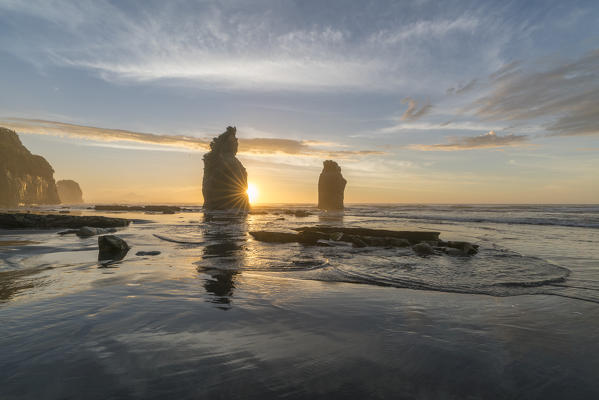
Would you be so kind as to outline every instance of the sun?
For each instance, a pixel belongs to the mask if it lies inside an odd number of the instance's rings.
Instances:
[[[258,197],[258,190],[256,186],[252,183],[248,183],[248,188],[246,192],[248,196],[250,204],[251,204],[255,203]]]

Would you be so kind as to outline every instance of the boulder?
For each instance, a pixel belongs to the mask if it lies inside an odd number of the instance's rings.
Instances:
[[[21,142],[15,131],[0,127],[0,207],[16,207],[20,205],[42,204],[59,204],[60,202],[53,174],[54,170],[44,158],[38,155],[33,155]]]
[[[118,236],[111,235],[98,236],[98,243],[99,249],[98,260],[103,261],[109,260],[113,261],[117,261],[122,259],[126,255],[130,248],[126,242]]]
[[[136,256],[154,256],[159,255],[162,253],[159,251],[138,251],[136,254]]]
[[[412,246],[413,251],[418,255],[423,256],[430,255],[434,254],[434,250],[431,245],[425,242],[421,242]]]
[[[79,185],[76,181],[72,180],[60,180],[55,183],[56,185],[61,204],[82,204],[83,202],[82,191]]]
[[[325,210],[344,210],[344,190],[347,182],[343,177],[341,173],[341,169],[337,163],[331,160],[327,160],[323,162],[323,169],[319,177],[318,186],[318,208]]]
[[[238,141],[236,137],[236,128],[228,126],[224,133],[213,139],[210,145],[210,151],[204,155],[204,174],[203,178],[202,191],[204,199],[204,209],[209,210],[238,210],[245,211],[249,210],[249,201],[247,193],[247,174],[246,170],[242,164],[236,157],[238,149]]]

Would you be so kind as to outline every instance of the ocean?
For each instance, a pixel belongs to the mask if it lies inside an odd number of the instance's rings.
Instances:
[[[134,220],[131,225],[116,232],[133,247],[123,260],[106,266],[98,263],[97,237],[58,236],[58,230],[0,230],[0,323],[0,399],[150,399],[177,398],[262,399],[267,398],[308,399],[496,399],[599,399],[599,205],[349,205],[344,213],[321,213],[311,205],[264,205],[248,216],[203,212],[200,206],[185,206],[185,212],[169,215],[128,212],[98,212],[81,207],[69,208],[70,214],[120,216]],[[256,242],[247,232],[255,230],[287,230],[315,224],[400,230],[438,230],[443,240],[463,240],[478,244],[480,252],[473,257],[417,256],[409,248],[325,247]],[[288,214],[287,210],[307,210],[312,214],[304,218]],[[136,251],[160,250],[158,256],[135,256]],[[43,212],[65,211],[46,207]]]

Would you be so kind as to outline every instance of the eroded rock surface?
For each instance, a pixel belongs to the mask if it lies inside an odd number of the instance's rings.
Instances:
[[[9,229],[18,229],[39,228],[43,229],[58,228],[70,228],[77,229],[85,227],[110,228],[111,227],[122,227],[127,226],[130,222],[129,220],[120,218],[113,218],[98,216],[76,216],[72,215],[40,214],[16,213],[12,214],[0,213],[0,228]]]
[[[331,160],[327,160],[323,162],[323,169],[319,177],[318,188],[318,208],[325,210],[344,210],[344,190],[347,182],[343,177],[341,173],[341,169],[337,163]]]
[[[0,128],[0,207],[16,207],[21,204],[27,205],[34,204],[59,204],[60,200],[53,175],[54,171],[50,164],[41,156],[32,154],[21,142],[16,132],[5,128]]]
[[[236,157],[238,149],[238,141],[236,137],[236,127],[227,127],[226,131],[211,141],[210,145],[211,151],[204,155],[204,172],[202,189],[204,200],[204,208],[207,210],[224,210],[228,209],[241,210],[249,210],[249,201],[247,193],[247,174],[246,170],[242,164]]]
[[[444,241],[439,239],[439,232],[429,231],[395,231],[378,229],[323,226],[316,226],[312,227],[295,228],[298,233],[267,231],[252,231],[248,233],[256,240],[271,243],[299,243],[304,245],[333,246],[344,244],[359,248],[366,247],[411,247],[415,254],[420,256],[439,255],[444,254],[454,256],[471,256],[478,253],[478,245],[465,242]]]
[[[61,204],[80,204],[84,203],[82,190],[77,182],[73,180],[58,180],[56,184],[57,189]]]

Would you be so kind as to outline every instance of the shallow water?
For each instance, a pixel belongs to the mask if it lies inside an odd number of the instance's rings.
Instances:
[[[0,398],[205,398],[260,398],[276,396],[294,398],[588,398],[599,396],[599,211],[598,206],[359,206],[349,207],[344,214],[315,214],[305,218],[283,215],[279,206],[262,208],[269,213],[237,217],[219,213],[204,215],[199,208],[173,215],[133,213],[101,213],[136,218],[136,222],[117,233],[134,247],[122,261],[104,267],[97,263],[97,237],[58,236],[55,231],[0,231],[0,268]],[[258,229],[281,230],[316,224],[394,229],[438,230],[444,240],[467,240],[481,245],[480,253],[472,258],[440,256],[417,257],[408,249],[304,247],[298,244],[268,244],[254,241],[246,232]],[[135,256],[141,251],[160,250],[159,256]],[[72,213],[94,213],[73,208]]]

